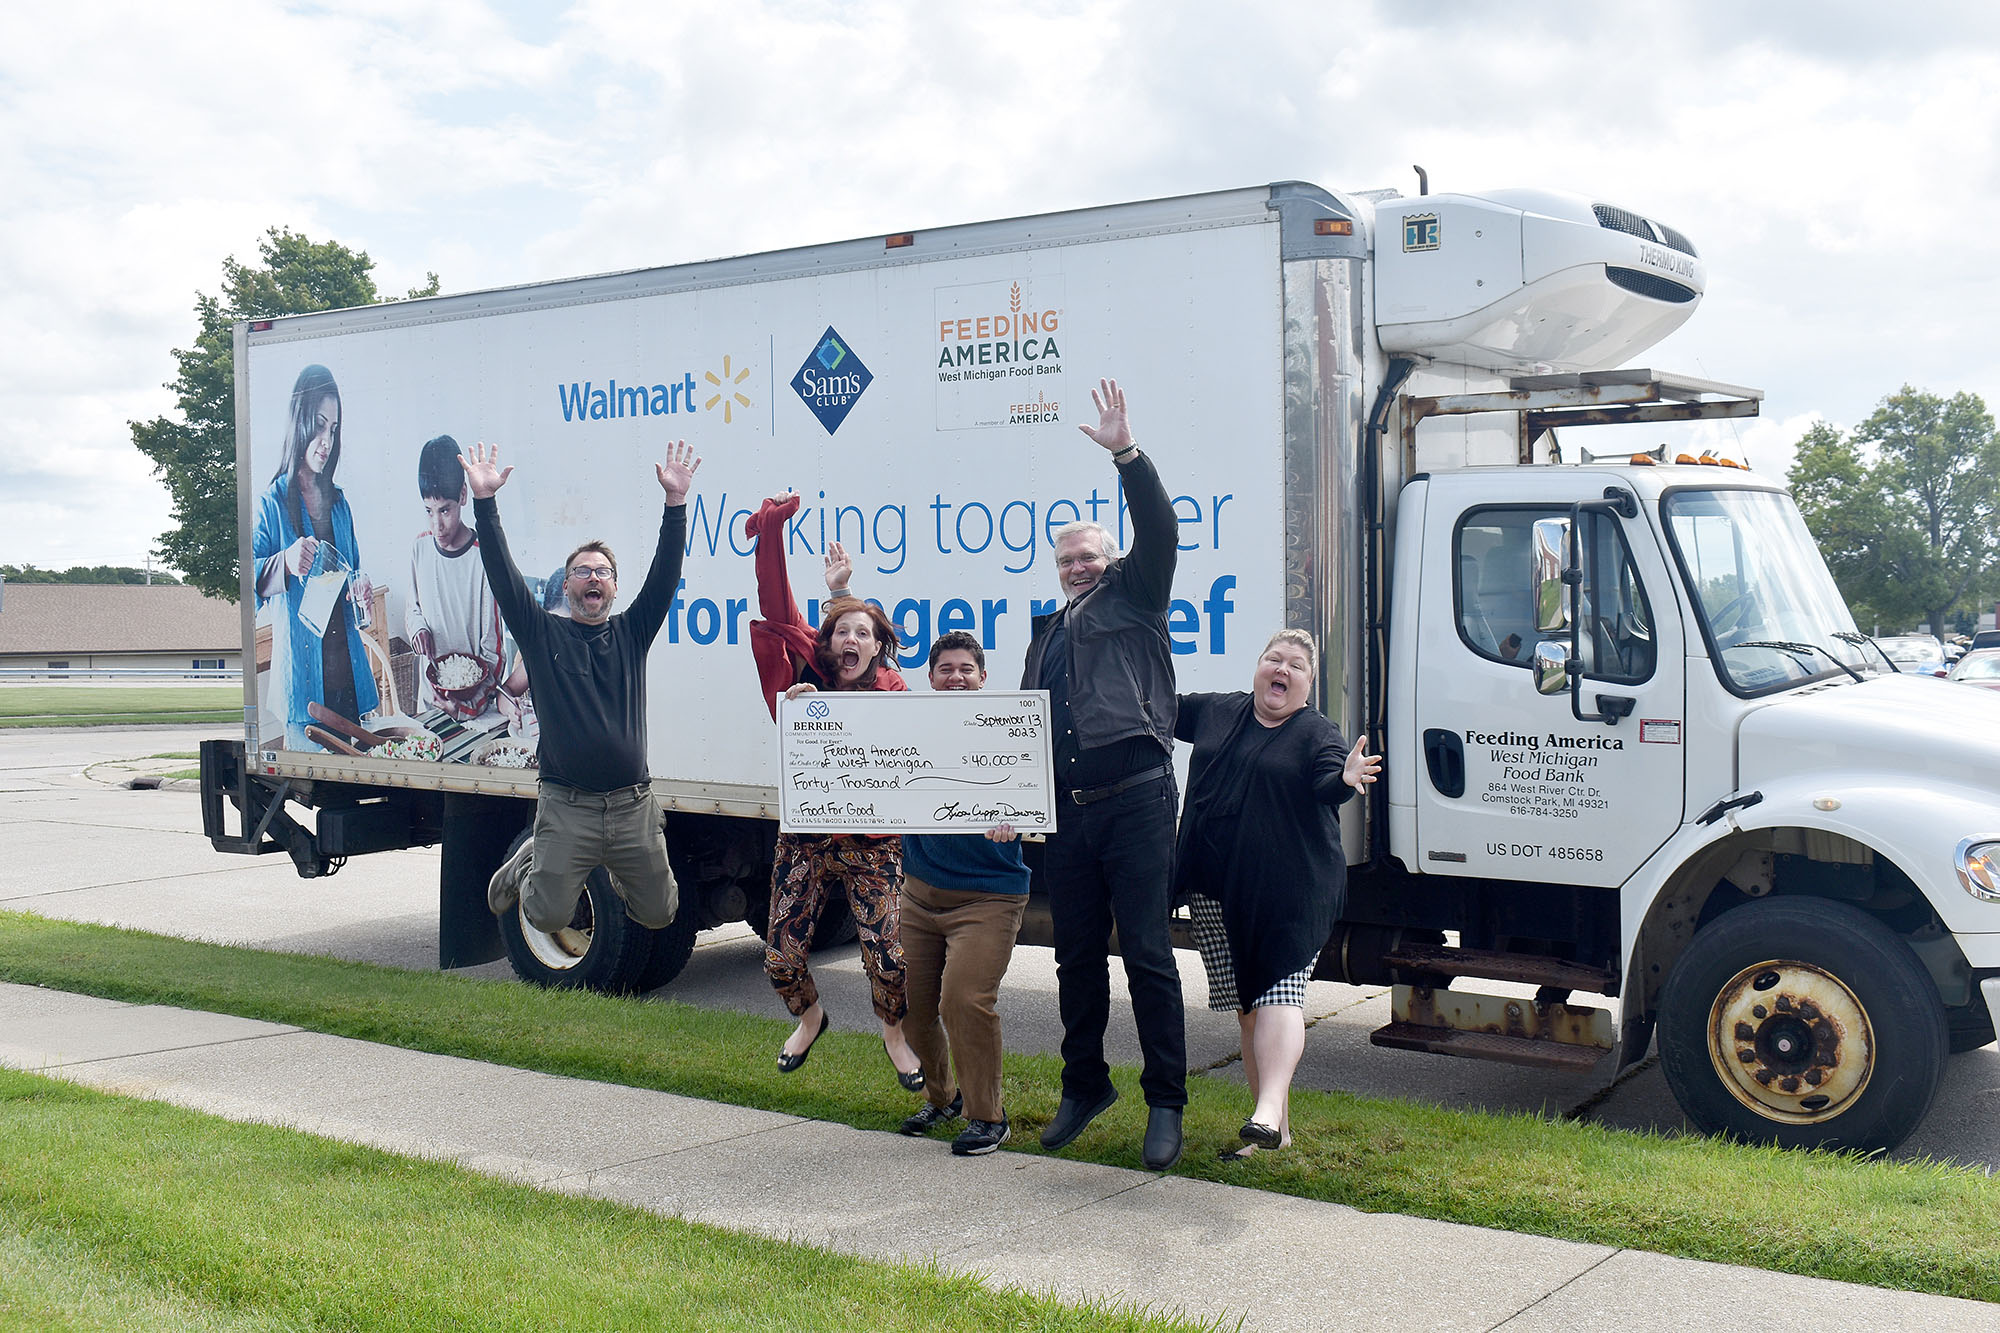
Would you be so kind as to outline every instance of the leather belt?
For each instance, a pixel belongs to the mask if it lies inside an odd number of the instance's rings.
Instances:
[[[1112,783],[1091,788],[1071,790],[1068,794],[1071,800],[1078,805],[1086,805],[1097,802],[1148,782],[1170,776],[1172,771],[1171,765],[1162,765],[1127,777]]]

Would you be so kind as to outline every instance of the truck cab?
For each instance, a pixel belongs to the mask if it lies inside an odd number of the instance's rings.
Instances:
[[[1395,1022],[1376,1035],[1379,1044],[1607,1071],[1638,1061],[1656,1030],[1667,1079],[1700,1128],[1784,1144],[1875,1148],[1901,1141],[1927,1110],[1948,1053],[1992,1040],[2000,911],[1984,878],[1996,819],[1993,700],[1946,697],[1931,681],[1900,672],[1857,631],[1794,504],[1778,484],[1711,459],[1662,464],[1643,454],[1614,464],[1469,467],[1414,475],[1398,495],[1387,671],[1387,864],[1357,875],[1365,902],[1348,914],[1454,932],[1456,946],[1401,947]],[[1471,996],[1449,982],[1456,973],[1539,983],[1536,998]],[[1597,992],[1601,1008],[1571,1002],[1576,992]]]

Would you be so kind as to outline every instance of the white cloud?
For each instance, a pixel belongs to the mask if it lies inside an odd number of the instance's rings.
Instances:
[[[216,288],[224,254],[250,258],[265,227],[282,224],[369,250],[384,291],[401,291],[435,269],[451,291],[1294,177],[1340,189],[1415,188],[1410,163],[1424,164],[1438,190],[1524,184],[1581,190],[1661,216],[1693,237],[1710,266],[1711,292],[1690,325],[1644,358],[1650,364],[1766,388],[1768,416],[1730,427],[1763,472],[1816,415],[1849,427],[1902,382],[2000,400],[2000,247],[1986,221],[2000,203],[2000,15],[1983,3],[1939,3],[1918,19],[1877,7],[1669,2],[1644,11],[1271,3],[1225,11],[1184,3],[929,5],[910,0],[754,0],[721,8],[584,0],[560,12],[456,0],[364,0],[335,7],[250,3],[204,8],[99,2],[0,15],[0,346],[0,453],[51,462],[0,472],[0,562],[128,559],[165,525],[165,503],[123,425],[169,409],[170,349],[191,339],[193,293]]]

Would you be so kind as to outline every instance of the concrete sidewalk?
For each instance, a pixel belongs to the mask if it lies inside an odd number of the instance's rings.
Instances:
[[[921,1141],[761,1111],[414,1052],[239,1018],[0,984],[0,1063],[121,1094],[157,1099],[232,1119],[276,1124],[412,1155],[446,1159],[494,1176],[882,1260],[938,1262],[1004,1284],[1066,1296],[1123,1299],[1204,1318],[1242,1318],[1246,1329],[1566,1330],[1588,1324],[1624,1330],[1711,1329],[1751,1321],[1766,1330],[1852,1328],[2000,1329],[1999,1307],[1383,1214],[1188,1179],[1017,1153],[954,1160],[944,1141]]]

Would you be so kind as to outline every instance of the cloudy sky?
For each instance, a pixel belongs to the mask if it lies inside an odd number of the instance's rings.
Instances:
[[[958,222],[1290,179],[1341,189],[1415,188],[1414,162],[1440,191],[1523,185],[1574,190],[1658,216],[1693,238],[1709,268],[1709,295],[1690,323],[1643,362],[1767,389],[1766,415],[1731,434],[1760,470],[1783,470],[1791,444],[1816,417],[1850,427],[1903,382],[2000,401],[2000,5],[1937,0],[1907,12],[1876,4],[1660,2],[1649,6],[1345,3],[1214,4],[825,2],[590,0],[571,6],[468,0],[344,0],[336,4],[70,3],[0,13],[0,564],[142,563],[170,511],[126,425],[170,410],[171,349],[191,341],[195,292],[217,290],[224,255],[254,260],[258,235],[277,224],[368,251],[386,293],[441,275],[446,292],[696,259]]]

